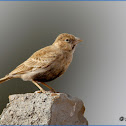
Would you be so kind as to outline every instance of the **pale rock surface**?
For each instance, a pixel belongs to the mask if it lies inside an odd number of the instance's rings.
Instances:
[[[41,93],[38,93],[34,92],[36,93],[18,94],[17,94],[9,96],[9,103],[8,103],[6,108],[3,111],[0,117],[0,125],[88,125],[88,123],[84,116],[83,116],[85,109],[85,108],[82,101],[80,99],[72,97],[66,94],[60,93],[49,93],[49,92],[45,94]]]

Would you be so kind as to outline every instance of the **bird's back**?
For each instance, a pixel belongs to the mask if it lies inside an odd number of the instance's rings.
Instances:
[[[20,77],[24,80],[32,80],[44,82],[53,80],[61,75],[65,72],[72,60],[72,56],[70,52],[64,52],[60,49],[59,49],[53,45],[49,46],[48,46],[37,51],[28,59],[11,72],[10,75],[15,75],[15,78],[20,78]]]

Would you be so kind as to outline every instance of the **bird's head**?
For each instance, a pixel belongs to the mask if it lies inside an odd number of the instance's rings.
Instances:
[[[63,33],[58,36],[53,44],[54,45],[62,49],[62,50],[71,51],[75,49],[76,45],[82,41],[82,40],[77,37],[76,37],[73,35],[65,33]]]

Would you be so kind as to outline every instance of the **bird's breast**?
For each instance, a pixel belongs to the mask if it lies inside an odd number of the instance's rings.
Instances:
[[[62,75],[67,69],[70,64],[72,60],[72,55],[64,55],[60,57],[55,61],[54,62],[54,63],[47,68],[45,68],[44,72],[39,72],[33,76],[33,78],[35,81],[44,82],[51,81]]]

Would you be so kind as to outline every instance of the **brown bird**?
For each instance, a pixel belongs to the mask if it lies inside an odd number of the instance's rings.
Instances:
[[[15,68],[14,70],[4,77],[0,79],[0,83],[1,83],[10,79],[15,78],[20,78],[24,80],[25,81],[31,81],[39,88],[41,92],[45,93],[45,90],[41,87],[39,86],[38,82],[44,85],[49,88],[52,92],[55,92],[55,90],[43,82],[53,81],[51,80],[53,80],[60,76],[66,71],[72,60],[74,51],[77,44],[82,41],[77,37],[76,37],[73,35],[65,33],[61,33],[56,39],[52,45],[48,46],[37,51],[29,58],[24,62]]]

